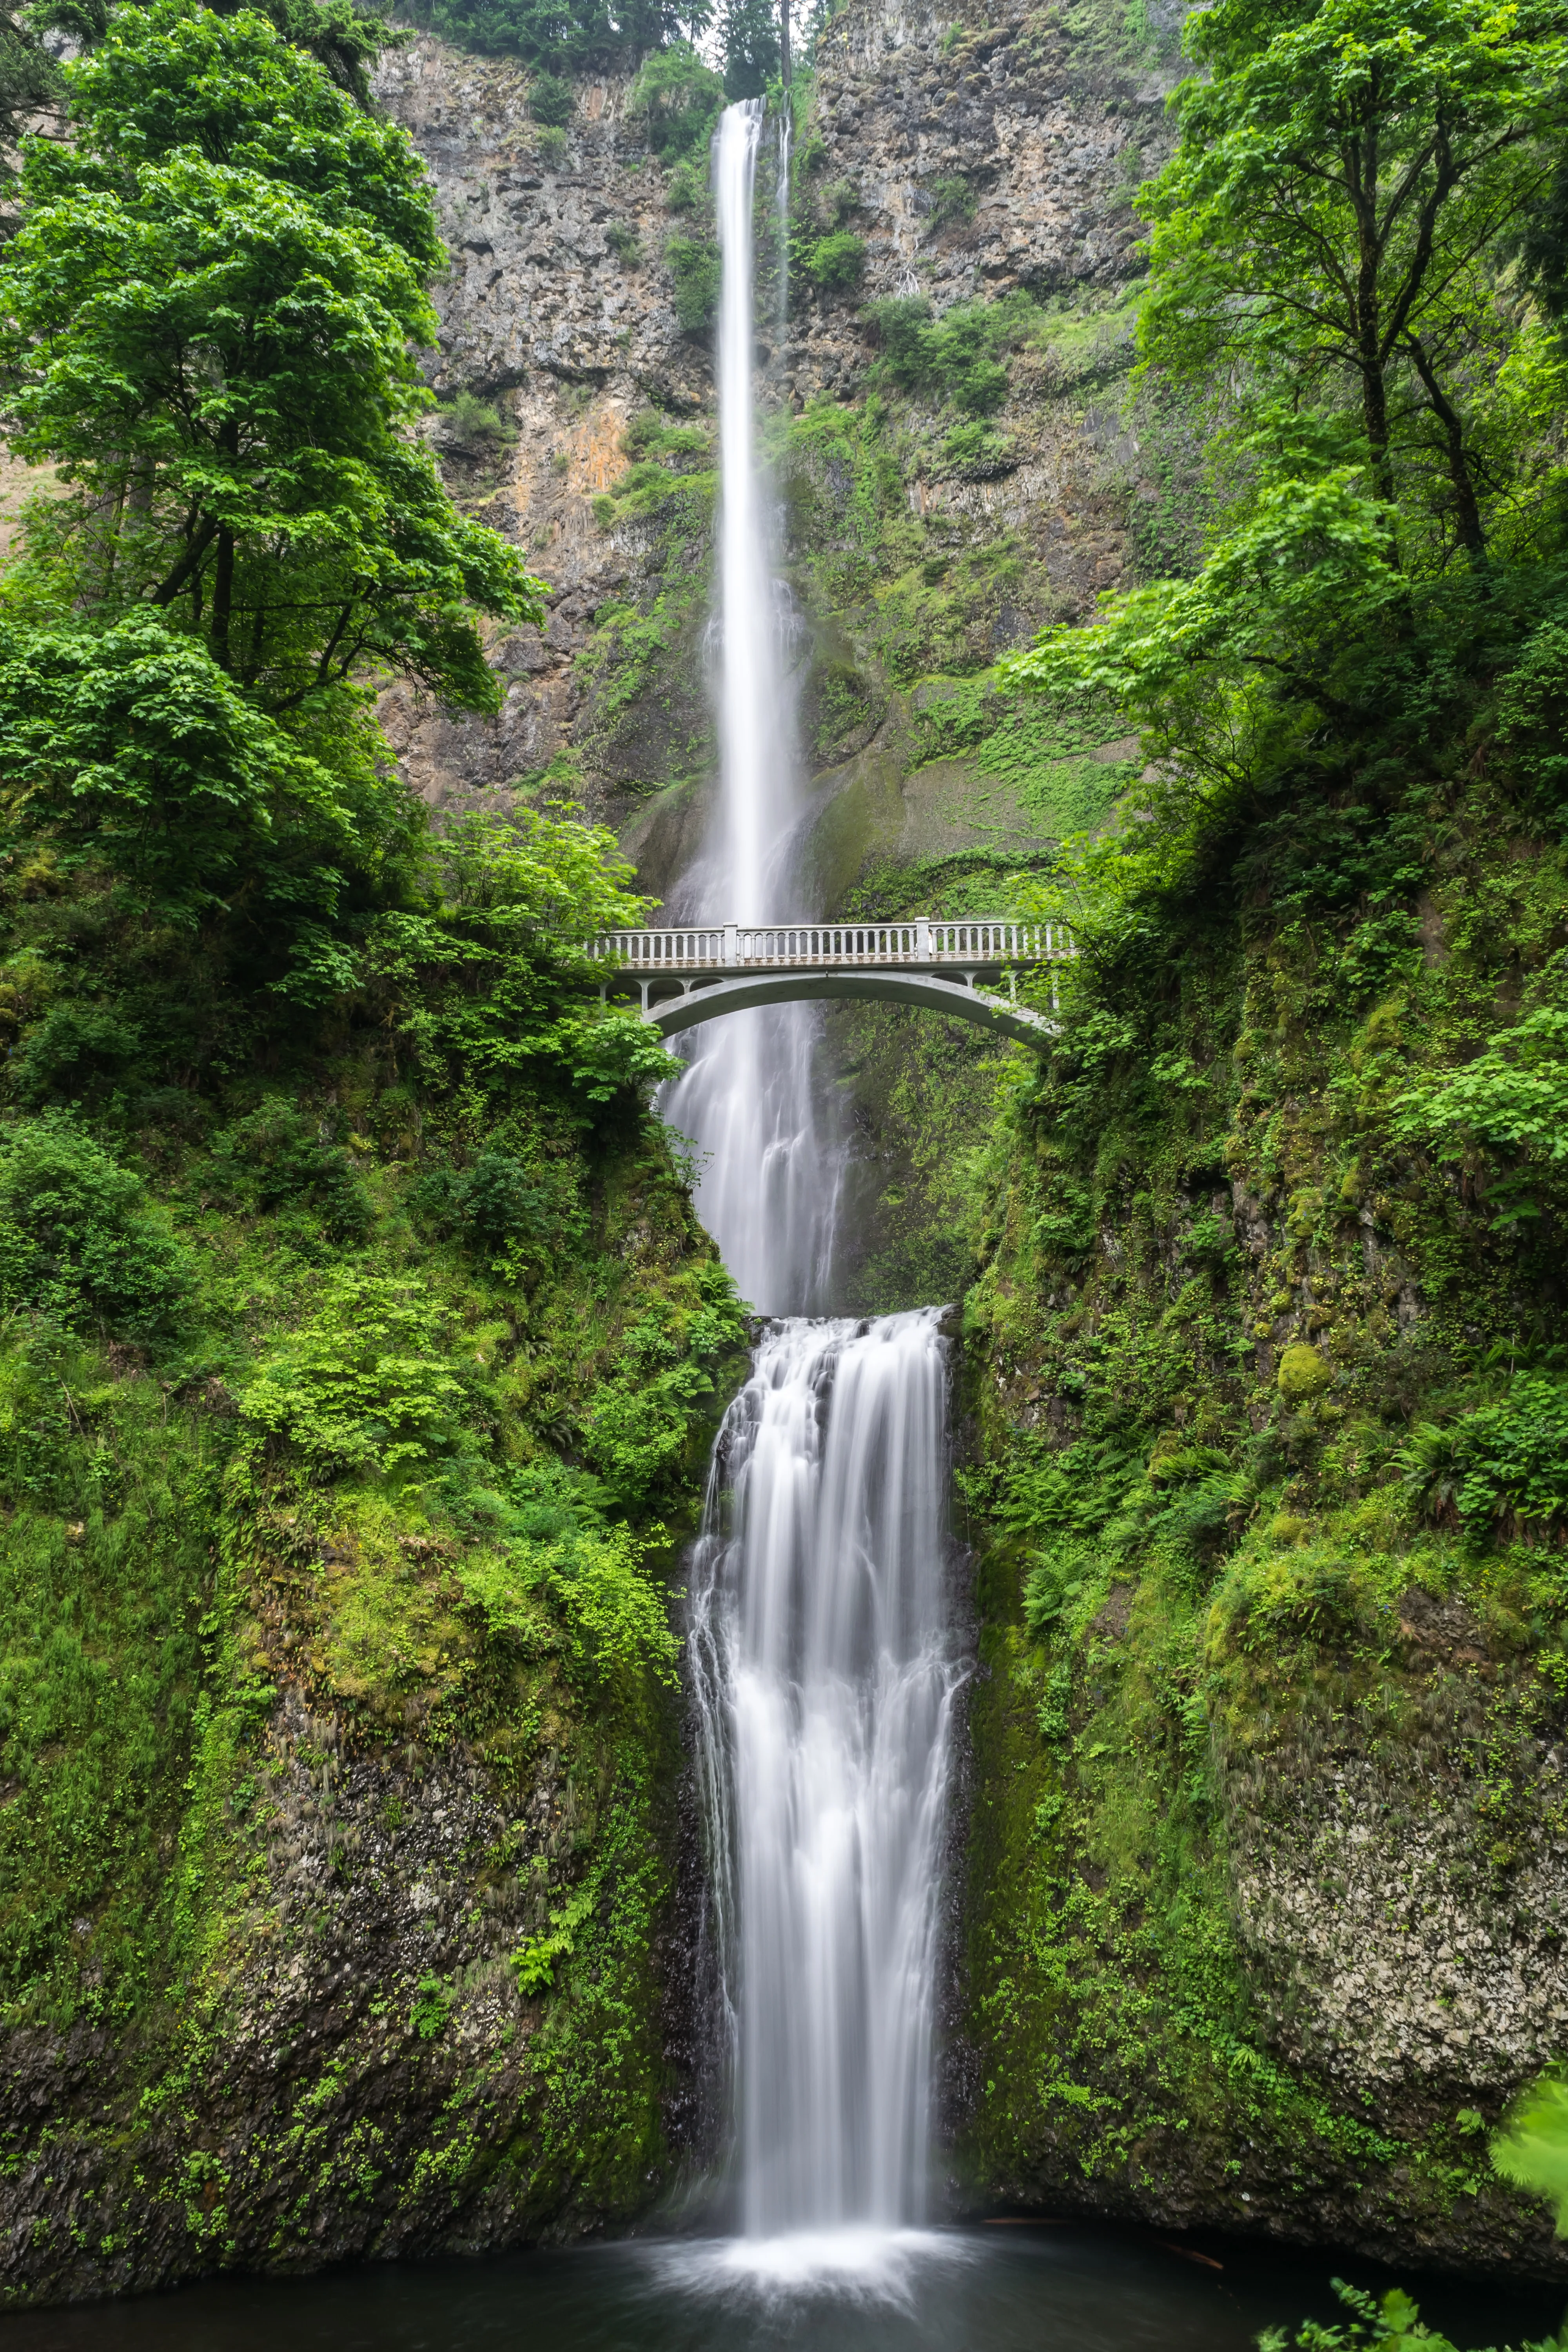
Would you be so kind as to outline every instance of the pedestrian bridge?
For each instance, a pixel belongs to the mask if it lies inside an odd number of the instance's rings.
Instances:
[[[1058,1033],[1050,1014],[1016,1002],[1018,972],[1070,960],[1076,952],[1069,930],[1062,924],[920,918],[887,923],[748,925],[726,923],[610,932],[589,943],[589,952],[607,968],[600,993],[636,987],[640,992],[643,1017],[667,1037],[733,1010],[813,999],[859,998],[910,1004],[980,1024],[1043,1051]]]

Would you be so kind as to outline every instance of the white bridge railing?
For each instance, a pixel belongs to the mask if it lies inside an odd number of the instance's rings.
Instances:
[[[744,970],[951,966],[968,973],[982,966],[1031,963],[1070,959],[1077,953],[1069,929],[1063,924],[922,919],[884,923],[744,925],[731,923],[608,932],[589,943],[589,954],[646,978],[667,972],[673,976]]]

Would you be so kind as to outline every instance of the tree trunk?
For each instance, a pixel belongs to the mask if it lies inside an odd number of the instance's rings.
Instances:
[[[1429,358],[1417,336],[1407,333],[1405,340],[1434,414],[1443,429],[1459,539],[1473,564],[1484,564],[1487,559],[1486,541],[1473,478],[1468,464],[1462,422],[1441,388]]]
[[[220,526],[216,535],[216,552],[213,594],[211,640],[214,657],[226,672],[231,668],[229,636],[232,604],[234,565],[234,534],[227,526]]]

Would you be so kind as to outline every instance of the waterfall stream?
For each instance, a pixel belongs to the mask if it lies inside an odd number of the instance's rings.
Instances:
[[[790,661],[795,614],[773,558],[773,499],[758,453],[753,391],[756,170],[763,141],[764,108],[759,100],[726,109],[715,141],[714,180],[722,274],[717,366],[721,453],[716,645],[721,788],[711,841],[678,891],[679,919],[752,923],[803,915],[797,862],[804,799]],[[809,1005],[737,1013],[695,1031],[691,1061],[661,1106],[668,1121],[700,1147],[699,1210],[743,1294],[764,1313],[821,1311],[827,1304],[842,1158],[814,1065],[819,1020]]]
[[[852,2225],[893,2228],[922,2218],[929,2124],[937,1878],[956,1674],[942,1608],[946,1370],[935,1308],[872,1320],[785,1321],[769,1331],[717,1440],[692,1576],[691,1664],[699,1713],[701,1779],[732,2046],[742,2220],[748,2237]]]
[[[746,2244],[902,2229],[925,2212],[940,1858],[957,1667],[943,1606],[947,1372],[936,1307],[858,1322],[801,1317],[827,1304],[842,1153],[821,1117],[815,1015],[805,1006],[734,1015],[705,1031],[664,1112],[708,1152],[697,1202],[744,1297],[774,1316],[715,1445],[691,1580],[690,1654],[700,1735],[700,1772],[720,1951],[740,2221]],[[713,841],[684,887],[685,913],[753,921],[795,912],[803,800],[789,663],[791,610],[771,550],[772,499],[757,446],[754,398],[756,169],[764,127],[762,103],[727,109],[715,141],[715,188],[723,270],[718,355],[721,465],[717,630],[721,791]]]

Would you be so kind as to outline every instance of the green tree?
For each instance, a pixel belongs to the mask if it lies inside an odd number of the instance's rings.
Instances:
[[[650,149],[667,164],[699,153],[706,146],[724,100],[724,84],[720,75],[708,66],[689,42],[676,40],[649,57],[643,64],[627,97],[627,119],[643,124]]]
[[[30,545],[75,603],[110,616],[150,607],[196,640],[260,708],[279,715],[372,667],[402,672],[460,705],[493,709],[500,688],[485,658],[475,610],[510,619],[541,617],[540,588],[500,536],[456,514],[412,423],[425,401],[409,347],[436,332],[423,281],[443,255],[417,162],[403,132],[364,115],[320,67],[251,11],[223,19],[184,0],[119,11],[98,49],[68,68],[74,141],[30,142],[23,169],[23,224],[0,264],[0,300],[16,448],[26,458],[58,464],[68,491],[34,510]]]
[[[1485,553],[1487,469],[1471,414],[1500,358],[1505,337],[1492,283],[1500,240],[1539,207],[1553,168],[1555,141],[1568,117],[1564,9],[1554,0],[1478,11],[1465,0],[1295,0],[1283,11],[1268,0],[1221,0],[1189,20],[1189,50],[1204,72],[1182,83],[1174,100],[1181,142],[1172,163],[1139,193],[1139,209],[1152,222],[1151,296],[1141,323],[1145,356],[1163,370],[1206,385],[1228,378],[1245,395],[1258,387],[1331,405],[1349,398],[1361,427],[1378,498],[1391,507],[1436,469],[1446,478],[1443,523],[1473,561]]]
[[[511,54],[559,74],[632,67],[670,41],[691,37],[707,27],[711,13],[706,0],[626,0],[612,9],[607,0],[416,0],[416,19],[458,45],[483,54]]]

